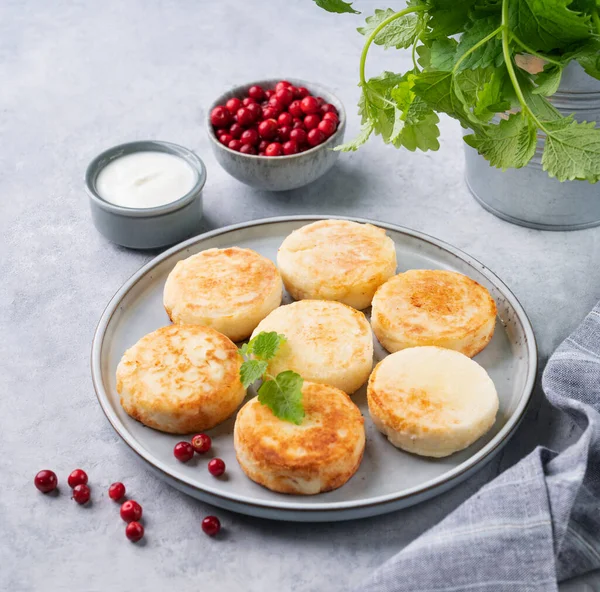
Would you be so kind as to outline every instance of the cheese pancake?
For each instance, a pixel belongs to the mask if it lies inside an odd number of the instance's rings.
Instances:
[[[360,310],[369,306],[377,288],[396,272],[396,255],[394,243],[380,227],[343,220],[322,220],[302,227],[288,235],[278,251],[277,262],[286,288],[295,300],[318,299],[338,301]]]
[[[194,324],[212,327],[237,342],[247,338],[259,322],[281,303],[283,287],[281,278],[274,263],[250,249],[233,247],[221,249],[208,249],[178,262],[168,277],[164,289],[164,306],[172,322],[180,324]]]

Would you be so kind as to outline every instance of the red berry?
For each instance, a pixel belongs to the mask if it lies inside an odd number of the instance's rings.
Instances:
[[[260,86],[256,85],[252,86],[248,89],[248,96],[256,100],[256,101],[260,101],[264,99],[265,97],[265,91]]]
[[[293,129],[305,129],[305,127],[302,119],[298,118],[294,118],[293,125]]]
[[[231,150],[238,151],[239,151],[242,145],[241,141],[237,139],[234,139],[229,142],[228,146]]]
[[[318,125],[318,129],[324,133],[326,137],[329,137],[335,133],[336,129],[336,124],[330,120],[322,120]]]
[[[263,119],[274,119],[278,117],[279,113],[277,110],[269,106],[262,110],[262,113]]]
[[[108,490],[108,494],[110,498],[114,501],[118,501],[122,499],[125,495],[126,491],[124,484],[120,482],[115,483],[111,484]]]
[[[303,117],[304,113],[301,106],[301,101],[297,100],[295,100],[289,105],[288,109],[289,113],[294,117]]]
[[[255,128],[246,129],[242,134],[240,138],[243,144],[247,144],[254,145],[258,144],[259,138],[258,132]]]
[[[247,107],[251,104],[257,103],[256,102],[256,100],[254,98],[250,97],[245,97],[242,102],[242,105],[246,107]]]
[[[267,140],[261,140],[258,147],[259,151],[259,156],[262,151],[264,153],[269,143]]]
[[[218,534],[220,530],[221,526],[219,519],[215,516],[206,516],[202,521],[201,525],[203,532],[209,536],[214,536]]]
[[[306,143],[307,139],[307,134],[305,130],[300,128],[294,128],[290,133],[290,141],[295,141],[299,145]]]
[[[307,137],[308,144],[313,147],[318,145],[324,142],[325,138],[325,135],[320,129],[316,128],[309,131]]]
[[[253,117],[253,121],[255,121],[259,120],[262,116],[262,108],[256,103],[252,103],[245,108],[251,113]]]
[[[80,484],[86,485],[88,481],[88,477],[84,470],[78,469],[73,470],[68,477],[68,485],[73,488]]]
[[[261,138],[266,139],[271,139],[275,137],[277,133],[278,127],[277,122],[273,119],[267,119],[258,124],[258,132]]]
[[[243,144],[240,149],[240,153],[250,155],[256,155],[257,152],[255,147],[253,145],[249,144]]]
[[[251,111],[244,107],[241,107],[237,112],[237,121],[240,125],[245,127],[251,125],[254,121],[254,117]]]
[[[236,98],[232,98],[227,101],[225,105],[227,109],[232,115],[236,113],[238,109],[242,107],[242,101],[239,100],[241,99]]]
[[[304,125],[307,131],[308,130],[309,130],[317,128],[321,120],[319,116],[316,114],[308,114],[304,119]]]
[[[229,134],[235,139],[239,139],[244,130],[244,129],[241,125],[237,123],[233,123],[230,127],[229,130]]]
[[[319,108],[320,108],[325,104],[325,100],[321,97],[316,97],[317,103],[319,104]]]
[[[324,114],[329,112],[334,114],[337,115],[337,110],[335,106],[330,103],[326,103],[321,106],[321,112],[324,116]]]
[[[122,519],[126,522],[138,521],[141,519],[143,511],[139,503],[133,500],[129,500],[124,502],[121,506],[120,511],[120,515]]]
[[[192,438],[191,443],[196,453],[203,454],[209,451],[211,447],[212,441],[209,435],[201,433],[196,435]]]
[[[125,532],[126,536],[129,540],[133,542],[137,542],[143,538],[144,534],[144,527],[140,523],[136,521],[131,521],[126,527]]]
[[[281,88],[277,90],[275,96],[280,103],[286,108],[293,100],[293,94],[289,87],[284,87],[286,88]]]
[[[291,113],[287,112],[283,112],[278,116],[277,121],[280,126],[291,126],[293,122],[293,117]]]
[[[287,89],[292,86],[288,81],[284,80],[283,80],[281,81],[280,81],[276,84],[275,89],[276,92],[280,90],[281,89]]]
[[[214,458],[209,461],[208,466],[208,470],[213,476],[217,477],[222,475],[225,471],[225,464],[223,460],[219,458]],[[269,154],[269,149],[275,145],[280,152],[276,155],[281,155],[282,151],[281,145],[276,143],[272,143],[267,147],[266,156],[275,156],[275,154]]]
[[[276,96],[274,96],[270,98],[268,102],[268,106],[275,110],[279,115],[282,111],[283,111],[285,107],[279,100]]]
[[[173,452],[175,457],[182,463],[188,462],[194,455],[194,450],[192,446],[189,442],[181,441],[175,445]]]
[[[302,110],[305,114],[317,114],[320,110],[320,106],[316,98],[312,96],[308,96],[303,98],[301,102],[301,106]]]
[[[37,489],[43,493],[48,493],[56,489],[58,483],[56,474],[50,470],[42,470],[37,473],[34,479],[34,484]]]
[[[219,140],[223,145],[228,146],[229,143],[234,139],[232,135],[227,133],[226,133],[219,135]],[[236,125],[238,124],[233,124]]]
[[[326,112],[323,116],[323,120],[329,120],[333,122],[337,125],[339,121],[339,119],[338,115],[333,112]]]
[[[211,122],[213,126],[218,127],[223,127],[227,125],[231,120],[231,113],[223,106],[217,106],[212,110],[211,115]]]
[[[265,95],[267,100],[271,98],[275,94],[275,90],[271,89],[269,89],[265,91]]]
[[[283,144],[283,149],[284,155],[292,155],[298,153],[298,145],[296,141],[292,140],[288,141]]]
[[[265,156],[265,152],[263,151],[259,151],[258,154],[260,156]]]
[[[91,493],[89,487],[85,484],[82,483],[77,485],[73,488],[72,495],[72,499],[81,505],[85,504],[89,501]]]
[[[284,142],[289,140],[290,138],[290,134],[293,128],[290,126],[281,126],[278,131],[278,135],[281,141]]]
[[[295,94],[295,98],[301,100],[306,97],[310,95],[310,92],[304,87],[297,87],[296,90]]]

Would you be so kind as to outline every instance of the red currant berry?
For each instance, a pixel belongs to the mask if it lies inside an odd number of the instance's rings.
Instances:
[[[325,135],[320,129],[316,128],[309,131],[307,135],[307,140],[309,145],[313,147],[318,145],[324,142],[325,138]]]
[[[42,470],[37,473],[34,479],[34,484],[37,489],[43,493],[48,493],[56,489],[58,483],[56,474],[50,470]]]
[[[293,100],[293,94],[289,87],[284,87],[286,88],[281,88],[277,90],[275,96],[280,103],[283,107],[287,107]]]
[[[243,144],[247,144],[254,145],[258,144],[259,140],[259,136],[258,132],[255,128],[246,129],[242,134],[240,138]]]
[[[293,129],[305,129],[305,127],[302,119],[298,118],[294,118],[293,125]]]
[[[138,521],[141,519],[143,511],[140,504],[133,500],[129,500],[124,502],[121,506],[120,511],[120,515],[122,519],[126,522]]]
[[[269,106],[262,110],[262,115],[264,120],[271,119],[275,119],[278,117],[279,113],[277,110]]]
[[[312,96],[308,96],[303,98],[301,102],[301,106],[302,110],[305,114],[317,114],[320,110],[320,106],[316,98]]]
[[[239,100],[241,99],[236,98],[232,98],[227,101],[225,105],[227,109],[232,115],[236,113],[238,109],[242,107],[242,101]]]
[[[223,127],[227,125],[231,120],[231,115],[229,111],[223,106],[217,106],[212,110],[211,115],[211,122],[213,126],[218,127]]]
[[[292,140],[288,141],[283,144],[283,151],[284,155],[290,155],[297,154],[298,152],[298,145],[296,141]]]
[[[240,125],[245,127],[251,125],[254,121],[254,117],[251,111],[244,107],[241,107],[237,112],[237,121]]]
[[[281,81],[280,81],[276,84],[275,89],[276,92],[280,90],[281,89],[287,89],[292,86],[288,81],[284,80],[283,80]]]
[[[82,483],[77,485],[73,488],[72,495],[72,499],[81,505],[85,504],[89,501],[91,493],[90,488],[85,484]]]
[[[194,450],[192,446],[189,442],[182,441],[176,444],[173,451],[174,455],[180,462],[184,463],[189,461],[194,455]]]
[[[274,96],[270,98],[267,105],[276,111],[278,115],[284,110],[285,106],[281,103],[277,97],[278,96]]]
[[[322,120],[318,125],[318,129],[324,133],[326,137],[329,137],[335,133],[336,129],[336,124],[330,120]]]
[[[208,470],[213,476],[217,477],[222,475],[225,471],[225,464],[223,460],[219,458],[214,458],[209,461],[208,466]],[[282,154],[282,149],[281,144],[275,143],[271,143],[267,148],[266,152],[267,156],[274,156]],[[269,149],[275,145],[279,151],[279,154],[269,154]]]
[[[201,433],[196,435],[192,438],[191,443],[196,453],[203,454],[209,451],[211,447],[212,441],[209,435]]]
[[[258,124],[258,132],[261,138],[266,139],[271,139],[275,137],[277,133],[278,127],[277,122],[273,119],[267,119]]]
[[[84,470],[79,469],[75,469],[77,470],[72,471],[68,477],[68,484],[71,488],[75,487],[80,484],[86,485],[88,481],[88,477]]]
[[[244,130],[244,129],[241,125],[237,123],[233,123],[230,127],[229,130],[229,134],[235,139],[239,139]]]
[[[316,97],[317,103],[319,104],[319,108],[320,108],[325,104],[325,100],[321,97]]]
[[[295,98],[301,100],[306,97],[310,95],[310,92],[304,87],[297,87],[296,89]]]
[[[294,128],[290,133],[290,141],[295,141],[298,145],[302,145],[306,143],[307,139],[307,134],[305,130],[298,128]]]
[[[249,111],[252,115],[254,123],[260,119],[261,119],[263,110],[262,109],[257,103],[252,103],[246,107],[247,111]]]
[[[110,498],[114,501],[119,501],[125,496],[126,490],[124,484],[120,482],[115,483],[111,484],[108,490],[108,494]]]
[[[250,155],[256,155],[257,152],[255,147],[253,145],[249,144],[243,144],[240,149],[240,153]]]
[[[271,98],[275,94],[275,90],[271,89],[269,89],[265,91],[265,96],[267,100]]]
[[[334,114],[337,115],[337,110],[335,106],[330,103],[326,103],[321,106],[321,112],[324,116],[324,114],[329,112]]]
[[[311,130],[317,128],[320,122],[320,117],[316,114],[308,114],[304,119],[304,125],[306,129],[307,130]]]
[[[328,112],[323,115],[323,120],[328,120],[333,122],[337,125],[339,121],[339,119],[338,115],[332,112]]]
[[[304,113],[301,106],[301,101],[297,100],[295,100],[289,105],[288,110],[290,114],[294,117],[303,117]]]
[[[131,521],[126,527],[125,532],[126,536],[129,540],[133,542],[137,542],[143,538],[144,534],[144,527],[140,523],[136,521]]]
[[[204,533],[211,537],[216,535],[219,533],[221,526],[219,519],[215,516],[206,516],[202,521],[201,526]]]
[[[259,151],[259,155],[261,155],[260,152],[264,153],[269,143],[267,140],[261,140],[258,147]]]
[[[261,87],[257,85],[253,85],[255,86],[251,86],[248,90],[248,96],[256,100],[256,101],[260,101],[264,99],[265,97],[265,92],[262,87]]]
[[[228,146],[229,143],[234,139],[232,135],[226,133],[219,135],[219,140],[223,145]],[[238,124],[233,124],[236,125]]]
[[[254,98],[250,97],[245,97],[242,102],[242,106],[247,107],[251,104],[257,103],[256,102],[256,100]]]
[[[282,142],[287,142],[290,138],[290,134],[293,128],[290,126],[281,126],[278,131],[278,136]]]
[[[232,139],[229,143],[227,147],[232,150],[237,151],[239,151],[242,145],[241,141],[237,139]]]
[[[293,122],[293,117],[291,113],[287,112],[283,112],[278,116],[277,121],[280,126],[291,126]]]

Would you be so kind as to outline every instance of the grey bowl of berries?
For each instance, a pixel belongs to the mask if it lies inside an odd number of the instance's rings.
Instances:
[[[220,96],[208,109],[206,123],[212,149],[219,163],[233,177],[246,184],[256,188],[274,191],[280,191],[298,188],[314,181],[331,169],[340,154],[333,149],[343,142],[346,122],[345,110],[340,100],[322,85],[291,78],[287,80],[273,79],[261,80],[236,87]]]

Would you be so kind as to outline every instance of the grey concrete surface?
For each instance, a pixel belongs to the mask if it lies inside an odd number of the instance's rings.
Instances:
[[[343,591],[457,506],[484,483],[539,444],[564,447],[574,435],[570,423],[548,407],[538,392],[524,424],[500,458],[448,495],[393,515],[348,523],[314,525],[274,523],[216,510],[225,527],[220,540],[207,539],[198,528],[202,516],[216,511],[169,488],[137,463],[106,421],[96,401],[89,374],[89,347],[97,319],[114,291],[152,254],[128,251],[108,243],[93,229],[83,188],[83,172],[90,158],[113,144],[136,139],[159,139],[180,143],[196,151],[205,161],[209,174],[204,193],[206,218],[198,231],[272,215],[326,213],[363,216],[415,228],[452,243],[484,262],[511,287],[532,319],[543,362],[600,298],[600,228],[564,234],[543,232],[512,226],[483,211],[470,196],[463,180],[464,160],[459,125],[444,118],[439,153],[398,152],[375,139],[357,153],[343,155],[327,175],[307,188],[280,194],[255,191],[230,178],[215,162],[202,126],[203,109],[232,84],[272,76],[292,76],[325,83],[345,102],[349,117],[347,138],[359,129],[356,113],[360,17],[329,15],[307,0],[281,2],[181,0],[67,1],[4,0],[0,5],[0,347],[0,591],[215,591]],[[105,486],[120,478],[145,508],[147,537],[144,545],[131,545],[125,538],[117,507],[106,498]],[[89,508],[78,507],[67,496],[66,474],[78,466],[88,470],[95,500]],[[42,496],[33,489],[32,478],[40,468],[54,468],[63,483],[59,497]],[[408,67],[408,56],[375,48],[367,66],[371,73]],[[591,577],[568,590],[600,590],[600,580]],[[358,0],[365,13],[384,5]]]

